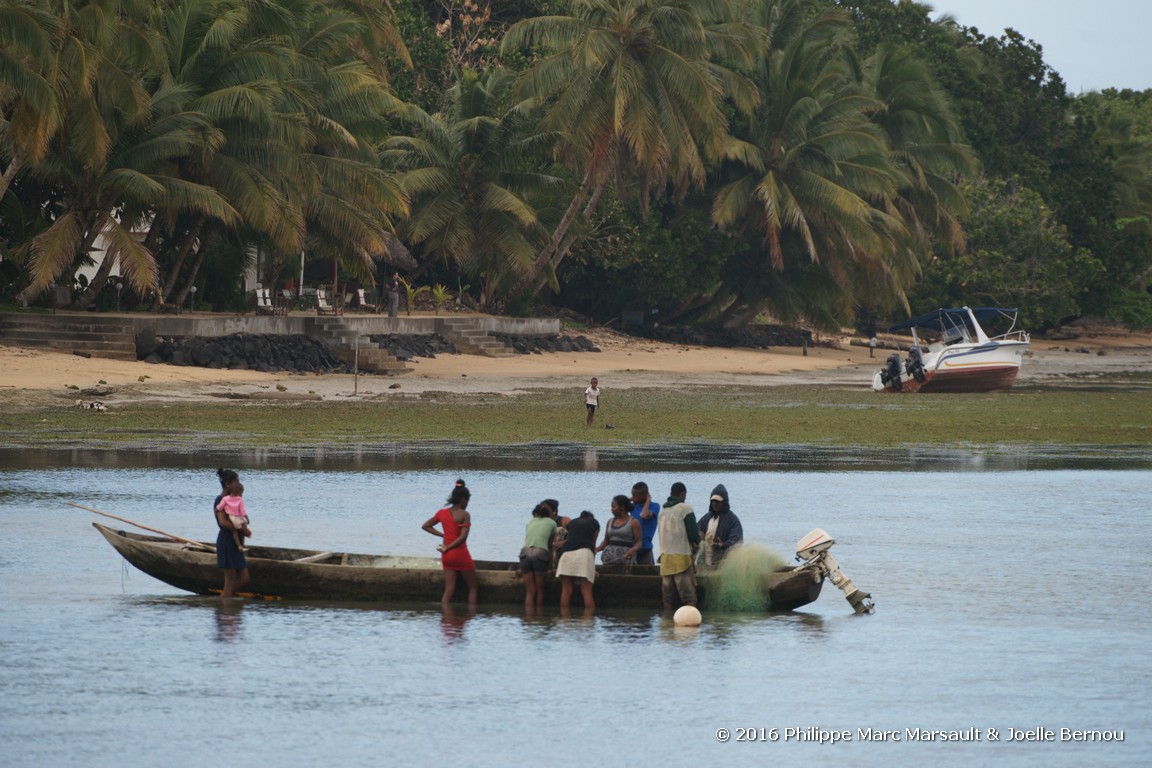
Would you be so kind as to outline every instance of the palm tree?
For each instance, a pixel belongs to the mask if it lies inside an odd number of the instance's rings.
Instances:
[[[859,265],[882,266],[906,232],[891,204],[905,180],[903,170],[891,160],[884,132],[868,117],[879,105],[856,81],[844,57],[838,54],[849,21],[843,13],[802,0],[768,0],[753,9],[771,44],[753,74],[760,94],[759,106],[727,150],[731,162],[724,170],[725,183],[716,194],[712,215],[717,224],[758,238],[761,257],[740,275],[731,277],[729,286],[713,304],[713,311],[730,325],[742,324],[787,294],[779,280],[786,269],[797,271],[805,283],[845,286]],[[801,292],[790,298],[794,306]]]
[[[163,79],[180,84],[191,95],[187,107],[206,116],[221,139],[183,158],[178,171],[182,177],[215,189],[238,214],[242,239],[256,239],[277,250],[298,250],[304,231],[303,216],[288,200],[289,181],[279,178],[300,172],[299,151],[305,140],[297,118],[279,108],[293,53],[282,41],[291,37],[296,26],[289,9],[278,3],[245,3],[238,0],[182,0],[166,7],[158,20],[166,56]],[[157,209],[148,237],[163,267],[157,298],[158,302],[182,303],[209,251],[228,234],[223,220],[176,205]]]
[[[37,165],[46,154],[49,141],[60,124],[60,110],[54,86],[55,50],[60,28],[59,20],[40,4],[31,4],[25,0],[0,0],[0,159],[5,163],[0,180],[0,199],[4,196],[14,178],[24,167]]]
[[[555,270],[572,244],[568,232],[579,215],[587,218],[595,208],[605,185],[614,180],[623,199],[627,180],[635,179],[643,210],[650,196],[670,184],[679,191],[704,184],[706,159],[719,156],[727,133],[726,98],[741,109],[751,108],[756,98],[750,84],[727,65],[750,63],[755,37],[739,22],[735,0],[565,0],[568,15],[538,17],[518,22],[509,29],[502,43],[503,52],[526,51],[540,55],[520,78],[519,93],[548,104],[543,128],[566,135],[558,153],[582,181],[553,234],[509,293],[511,297],[537,289],[546,269]]]
[[[108,230],[114,260],[124,258],[126,280],[140,293],[155,287],[155,264],[130,243],[126,233],[117,227],[124,217],[112,215],[116,209],[162,193],[163,183],[144,178],[155,170],[156,145],[146,148],[141,156],[129,152],[126,141],[148,133],[155,115],[143,79],[155,71],[155,37],[149,30],[150,5],[132,0],[108,0],[77,5],[63,4],[59,10],[52,83],[59,96],[59,123],[52,135],[47,153],[31,172],[59,189],[64,203],[47,229],[35,237],[27,249],[29,283],[17,298],[27,304],[70,267],[86,260],[96,237]]]
[[[398,107],[382,79],[363,61],[373,46],[363,42],[365,38],[388,39],[372,32],[380,17],[379,8],[319,0],[289,0],[267,5],[225,0],[184,0],[165,14],[166,47],[169,52],[168,76],[192,86],[197,96],[190,106],[207,114],[225,140],[211,151],[189,157],[182,172],[218,190],[241,215],[240,240],[258,244],[276,260],[300,252],[306,246],[347,262],[361,273],[371,273],[371,255],[387,250],[392,217],[406,211],[406,202],[395,181],[378,167],[375,155],[385,115]],[[155,223],[168,231],[169,266],[161,294],[182,302],[210,248],[225,234],[223,220],[173,209]],[[246,254],[243,246],[231,252]]]
[[[396,219],[408,214],[408,200],[396,175],[381,167],[377,152],[387,133],[386,117],[402,110],[402,103],[391,94],[384,77],[365,55],[369,40],[391,40],[389,16],[370,4],[336,2],[315,2],[297,30],[291,77],[285,86],[286,104],[291,113],[305,115],[307,134],[301,157],[304,185],[289,191],[292,202],[300,206],[311,242],[328,243],[330,254],[363,280],[374,280],[375,257],[382,254],[389,258]],[[407,56],[401,45],[398,54]]]
[[[95,298],[116,263],[135,292],[147,296],[158,285],[158,268],[151,251],[133,236],[133,230],[148,219],[152,211],[178,207],[235,224],[237,214],[214,189],[178,177],[173,171],[178,161],[214,140],[214,130],[202,114],[182,109],[187,100],[180,87],[169,85],[152,94],[148,118],[139,125],[116,127],[110,152],[102,167],[90,170],[77,161],[62,163],[51,157],[44,166],[70,194],[70,207],[43,233],[33,239],[30,266],[33,279],[26,292],[33,296],[89,252],[96,238],[102,235],[109,244],[104,259],[78,306],[84,308]]]
[[[892,212],[899,217],[910,237],[903,247],[904,258],[888,260],[893,290],[902,295],[920,272],[920,259],[931,253],[933,242],[947,251],[961,251],[966,243],[960,220],[967,214],[967,203],[956,182],[963,177],[971,178],[978,173],[978,162],[972,149],[963,142],[961,129],[943,93],[934,82],[926,65],[909,51],[884,43],[864,63],[864,84],[876,102],[870,113],[872,119],[884,132],[890,147],[890,159],[902,169],[905,181],[892,201]]]
[[[543,138],[530,132],[529,118],[520,108],[505,109],[515,76],[498,69],[483,76],[466,70],[446,95],[447,105],[443,112],[433,116],[414,106],[406,114],[415,129],[416,137],[396,136],[385,144],[384,160],[403,172],[400,179],[415,205],[406,229],[412,242],[425,244],[427,251],[457,265],[464,274],[481,281],[480,303],[486,306],[500,298],[512,279],[528,270],[545,234],[532,204],[533,194],[561,184],[558,178],[526,169]]]

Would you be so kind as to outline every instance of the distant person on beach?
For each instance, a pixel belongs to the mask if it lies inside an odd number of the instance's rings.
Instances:
[[[402,283],[399,273],[395,272],[387,283],[388,297],[389,305],[388,316],[394,318],[398,316],[398,310],[400,294]]]
[[[232,486],[239,483],[238,474],[233,470],[220,468],[216,473],[221,486],[221,494],[217,496],[213,503],[213,509],[218,531],[216,543],[217,559],[217,567],[223,571],[224,583],[220,597],[230,597],[249,583],[250,577],[244,553],[237,544],[236,537],[237,529],[233,527],[231,519],[220,507],[224,497],[232,494]]]
[[[717,566],[732,548],[740,544],[743,540],[742,526],[737,516],[731,510],[728,493],[724,485],[720,484],[713,489],[710,498],[710,510],[699,520],[699,529],[703,533],[704,553],[704,563],[708,566]]]
[[[686,605],[697,606],[696,580],[693,562],[693,554],[701,540],[694,509],[686,503],[686,486],[681,482],[674,482],[671,487],[670,494],[661,511],[658,523],[658,536],[661,550],[660,567],[664,608],[670,610]]]
[[[628,497],[618,494],[611,501],[612,518],[608,521],[604,529],[604,539],[596,551],[601,552],[601,563],[606,564],[621,564],[630,565],[635,563],[636,555],[642,540],[642,534],[640,522],[631,516],[632,504]]]
[[[449,506],[440,510],[423,524],[422,529],[431,534],[445,539],[436,549],[441,553],[441,562],[445,577],[445,589],[441,599],[442,604],[450,603],[455,592],[458,576],[463,578],[468,588],[468,605],[475,608],[478,598],[478,582],[474,563],[466,544],[471,526],[470,514],[467,509],[471,494],[467,486],[457,485],[453,489],[447,502]],[[438,523],[442,530],[434,528]]]
[[[226,514],[233,529],[232,533],[236,547],[241,552],[245,552],[244,539],[250,537],[249,519],[243,498],[244,486],[238,479],[230,485],[227,494],[223,496],[217,505],[217,510],[222,511]]]
[[[645,482],[638,482],[633,486],[631,498],[632,506],[632,515],[639,523],[642,530],[642,541],[636,556],[636,564],[643,565],[655,565],[653,546],[653,537],[656,533],[658,517],[662,506],[653,500]]]
[[[524,543],[519,555],[520,572],[526,589],[525,609],[542,608],[546,577],[551,565],[552,545],[558,526],[552,516],[554,511],[547,505],[543,503],[536,505],[532,512],[532,517],[526,526]]]
[[[591,379],[589,387],[586,388],[583,396],[586,409],[586,426],[589,427],[593,424],[595,413],[597,409],[600,395],[600,389],[598,385],[598,379],[594,377]]]
[[[556,571],[561,580],[560,608],[563,610],[569,607],[573,588],[578,582],[585,609],[589,611],[594,609],[593,585],[596,577],[595,562],[595,548],[600,526],[591,511],[583,511],[578,518],[571,520],[567,527],[567,534]]]

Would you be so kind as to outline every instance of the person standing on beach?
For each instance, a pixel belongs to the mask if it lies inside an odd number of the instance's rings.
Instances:
[[[398,311],[401,283],[400,274],[396,271],[387,283],[389,306],[388,316],[394,318],[398,316]]]
[[[670,494],[659,516],[658,531],[661,550],[660,567],[664,608],[670,611],[682,605],[697,605],[696,581],[692,555],[701,540],[693,508],[686,503],[686,486],[681,482],[675,482],[671,487]]]
[[[598,407],[598,403],[600,395],[600,389],[598,385],[598,379],[594,377],[591,379],[589,387],[586,388],[583,396],[586,409],[586,426],[590,427],[593,422],[595,413]]]

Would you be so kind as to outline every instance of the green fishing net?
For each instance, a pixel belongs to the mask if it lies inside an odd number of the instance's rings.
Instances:
[[[787,566],[787,562],[778,554],[761,545],[745,544],[731,550],[717,569],[708,574],[706,597],[707,606],[710,610],[726,612],[760,612],[770,609],[769,595],[765,585],[765,576]]]

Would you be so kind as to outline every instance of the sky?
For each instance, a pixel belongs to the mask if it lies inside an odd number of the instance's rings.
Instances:
[[[1044,62],[1061,76],[1070,94],[1109,88],[1141,90],[1152,88],[1152,48],[1148,41],[1152,28],[1152,0],[1094,0],[1085,4],[1067,0],[921,0],[936,10],[933,19],[945,13],[952,16],[962,25],[974,27],[987,37],[999,37],[1009,26],[1042,47]]]

